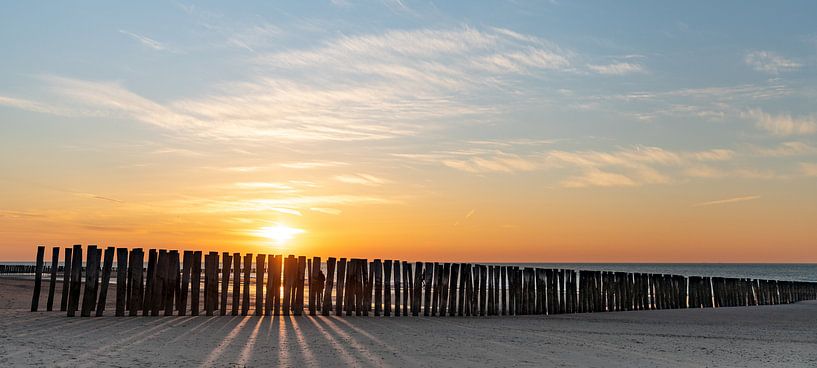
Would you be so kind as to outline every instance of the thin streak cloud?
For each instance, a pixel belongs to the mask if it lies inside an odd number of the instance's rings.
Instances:
[[[701,207],[717,205],[736,203],[755,200],[761,198],[760,196],[742,196],[744,197],[739,197],[710,201],[697,203],[692,205],[692,207]]]

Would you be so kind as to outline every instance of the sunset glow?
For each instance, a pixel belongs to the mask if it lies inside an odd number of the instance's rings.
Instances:
[[[207,247],[256,253],[296,246],[300,254],[391,258],[476,261],[611,262],[817,262],[817,103],[817,23],[805,18],[815,13],[790,4],[740,4],[745,16],[737,17],[730,6],[674,6],[667,2],[642,4],[551,2],[393,5],[334,1],[308,6],[259,2],[242,5],[22,3],[0,13],[5,54],[0,59],[0,245],[1,259],[30,259],[35,245],[89,244],[173,248]],[[758,29],[757,24],[786,24],[784,28]]]
[[[264,227],[256,231],[255,235],[266,238],[273,241],[277,245],[284,245],[297,235],[305,232],[302,229],[292,228],[282,224],[277,224],[274,226],[268,227]]]

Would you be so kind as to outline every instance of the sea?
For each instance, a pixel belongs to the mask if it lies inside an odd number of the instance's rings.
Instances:
[[[758,279],[817,282],[817,264],[780,264],[766,263],[760,264],[738,263],[503,263],[477,262],[482,264],[545,268],[584,270],[593,271],[610,271],[681,275],[686,276],[700,276],[746,278]],[[35,264],[32,262],[0,262],[1,264]]]

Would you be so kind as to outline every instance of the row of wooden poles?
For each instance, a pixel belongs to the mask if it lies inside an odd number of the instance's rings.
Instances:
[[[324,275],[321,258],[257,254],[253,265],[253,254],[211,252],[204,254],[198,251],[179,251],[149,249],[146,266],[142,248],[131,249],[107,247],[104,252],[92,244],[87,247],[85,268],[82,262],[82,246],[65,249],[61,309],[71,316],[103,315],[112,273],[116,273],[116,315],[186,315],[189,309],[191,315],[198,315],[203,310],[209,316],[216,314],[248,315],[251,304],[251,278],[255,280],[254,315],[303,315],[306,302],[309,315],[376,315],[473,316],[551,314],[659,309],[726,307],[791,303],[803,300],[817,299],[817,283],[733,278],[597,271],[586,271],[462,263],[410,262],[396,260],[328,258]],[[60,248],[54,247],[52,254],[47,310],[53,310]],[[45,247],[39,246],[37,254],[32,312],[38,309]]]

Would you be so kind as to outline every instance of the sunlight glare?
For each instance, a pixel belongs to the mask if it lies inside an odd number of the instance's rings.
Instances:
[[[256,231],[255,235],[269,239],[274,241],[276,244],[281,245],[285,244],[297,235],[306,232],[302,229],[294,228],[276,222],[275,226],[261,228]]]

